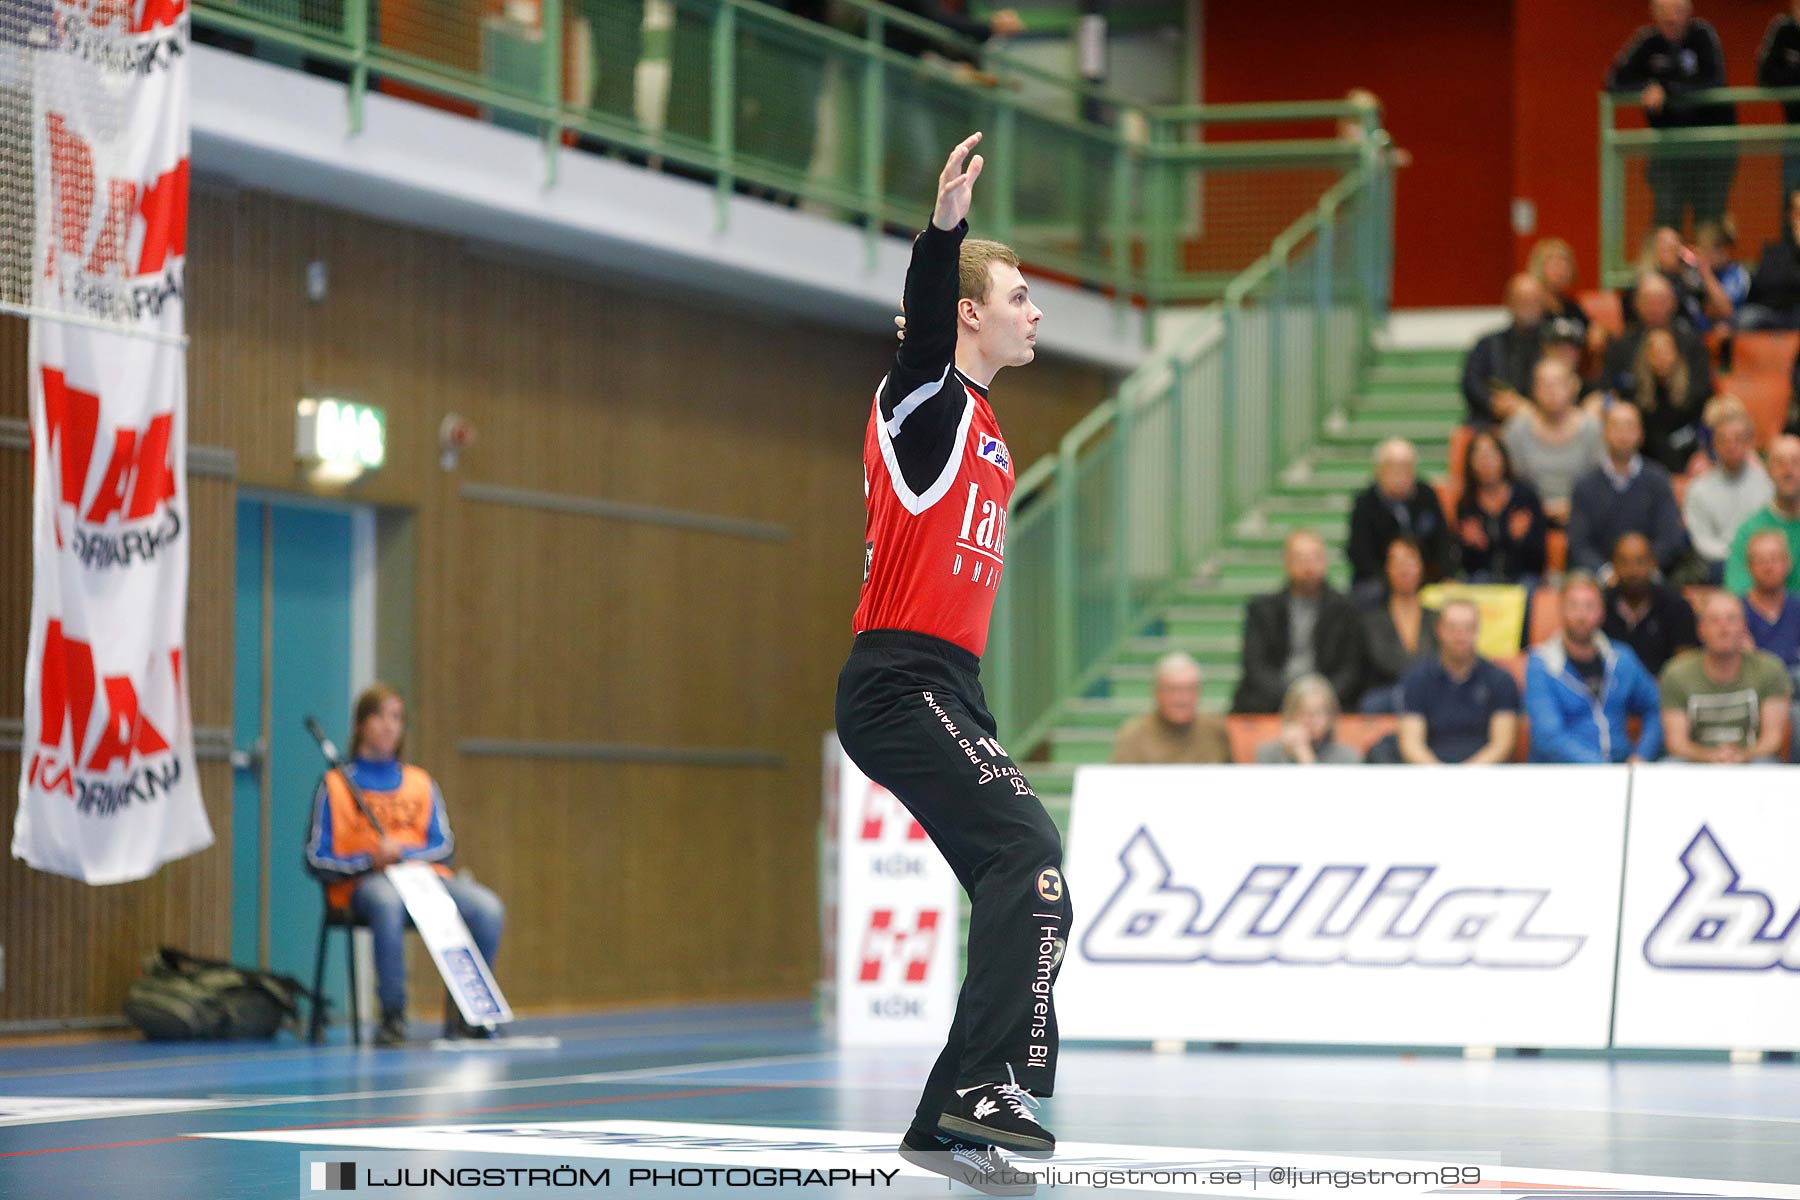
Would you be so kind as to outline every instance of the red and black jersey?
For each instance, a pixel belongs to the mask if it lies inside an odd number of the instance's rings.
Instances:
[[[979,656],[984,652],[995,593],[1004,563],[1007,509],[1015,479],[1012,460],[983,388],[954,367],[958,259],[966,224],[948,232],[929,226],[915,242],[906,284],[907,337],[873,400],[863,451],[866,521],[863,588],[852,629],[900,629],[936,636]]]

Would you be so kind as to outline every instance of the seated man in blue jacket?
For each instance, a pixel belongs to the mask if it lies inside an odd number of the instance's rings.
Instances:
[[[1655,681],[1629,646],[1607,638],[1600,630],[1604,612],[1603,592],[1594,577],[1573,571],[1561,588],[1562,630],[1532,650],[1527,665],[1525,707],[1530,724],[1530,761],[1549,763],[1611,763],[1655,760],[1663,751],[1659,692]],[[1628,738],[1627,719],[1637,715],[1642,723],[1635,744]]]

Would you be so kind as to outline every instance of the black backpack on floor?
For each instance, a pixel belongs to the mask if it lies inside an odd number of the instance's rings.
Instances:
[[[124,1016],[150,1040],[268,1040],[285,1025],[297,1024],[299,998],[311,999],[310,993],[294,978],[199,957],[166,946],[146,957],[144,975],[131,984],[124,1006]]]

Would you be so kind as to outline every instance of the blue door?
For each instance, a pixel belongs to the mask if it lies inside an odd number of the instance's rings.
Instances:
[[[234,780],[232,957],[309,981],[323,901],[321,886],[304,870],[304,844],[323,761],[302,720],[314,715],[340,747],[347,746],[351,706],[354,554],[353,516],[347,511],[245,498],[237,507],[234,737],[238,746],[263,750]],[[328,959],[327,995],[343,996],[342,948]]]

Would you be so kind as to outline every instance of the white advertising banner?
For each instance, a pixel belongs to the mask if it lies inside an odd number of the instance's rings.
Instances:
[[[12,852],[31,866],[100,885],[138,879],[212,842],[195,771],[183,647],[188,567],[183,289],[189,164],[188,19],[185,0],[140,0],[102,5],[57,1],[47,43],[33,50],[36,225],[34,312],[31,330],[29,374],[33,464],[33,597],[25,680],[23,759]]]
[[[1604,1048],[1608,1038],[1628,777],[1627,767],[1511,766],[1491,771],[1453,767],[1224,767],[1085,767],[1078,775],[1065,869],[1078,902],[1074,941],[1057,989],[1057,1010],[1065,1038]]]
[[[1800,805],[1795,802],[1800,776],[1790,767],[1659,764],[1636,770],[1633,778],[1614,1045],[1633,1048],[1800,1049]]]
[[[935,845],[892,793],[864,777],[832,734],[825,738],[824,868],[821,883],[830,896],[823,924],[830,1018],[839,1044],[936,1044],[945,1040],[958,991],[960,885]]]

